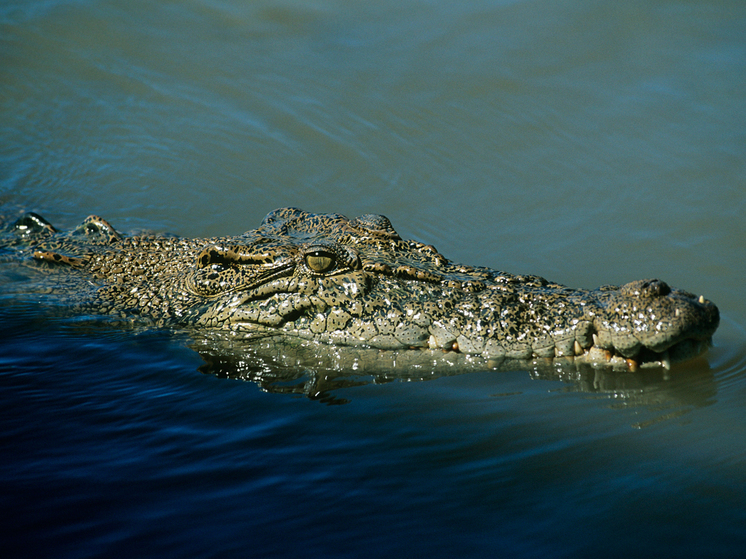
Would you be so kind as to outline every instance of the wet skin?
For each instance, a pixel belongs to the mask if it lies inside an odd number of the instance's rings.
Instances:
[[[311,214],[291,207],[269,213],[258,228],[234,237],[192,239],[164,236],[121,236],[105,221],[92,215],[72,232],[60,233],[42,217],[28,213],[6,229],[2,244],[6,253],[33,260],[59,278],[61,274],[74,274],[94,283],[94,291],[78,292],[61,281],[58,288],[78,311],[142,317],[159,325],[182,325],[231,331],[248,337],[280,334],[342,346],[362,346],[381,349],[435,349],[479,355],[490,360],[556,358],[621,365],[634,369],[649,363],[665,366],[705,351],[720,321],[717,307],[709,301],[653,278],[594,290],[572,289],[536,276],[514,275],[485,268],[453,264],[431,246],[400,238],[386,217],[368,214],[351,220],[337,214]]]

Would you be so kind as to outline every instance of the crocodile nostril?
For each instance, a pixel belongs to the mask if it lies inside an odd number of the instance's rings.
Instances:
[[[671,291],[670,286],[666,283],[660,280],[654,279],[655,280],[650,280],[644,283],[641,290],[645,295],[652,296],[664,296],[668,295]]]

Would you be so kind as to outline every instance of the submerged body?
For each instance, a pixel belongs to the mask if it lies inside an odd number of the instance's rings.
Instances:
[[[120,236],[107,222],[92,215],[72,233],[62,234],[36,214],[27,214],[8,228],[4,245],[12,252],[93,283],[93,291],[79,297],[71,285],[59,284],[75,304],[88,312],[145,317],[161,325],[185,325],[230,331],[250,337],[279,334],[341,346],[362,346],[380,349],[437,349],[479,355],[490,360],[560,358],[625,365],[633,369],[648,362],[665,366],[700,353],[707,347],[719,323],[718,308],[711,302],[653,279],[590,290],[571,289],[536,276],[514,275],[485,268],[453,264],[429,245],[401,239],[385,216],[366,215],[350,220],[338,214],[312,214],[290,207],[268,213],[259,228],[234,237],[195,239],[161,236]]]

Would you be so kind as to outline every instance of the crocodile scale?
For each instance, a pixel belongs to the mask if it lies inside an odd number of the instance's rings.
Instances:
[[[28,213],[7,227],[0,243],[3,250],[33,261],[58,275],[75,274],[96,287],[84,297],[70,297],[80,311],[150,319],[158,325],[183,325],[232,331],[246,336],[280,334],[341,346],[362,346],[381,349],[429,348],[479,355],[489,359],[530,359],[567,357],[592,361],[622,361],[632,368],[650,362],[665,366],[703,352],[720,322],[717,307],[709,301],[653,278],[594,290],[572,289],[537,276],[515,275],[486,268],[461,265],[449,261],[432,246],[399,237],[387,217],[369,214],[351,220],[339,214],[313,214],[294,208],[282,208],[269,213],[258,228],[234,237],[188,239],[170,236],[123,236],[102,219],[92,215],[72,232],[62,233],[37,214]],[[71,290],[70,284],[59,280],[59,291]]]

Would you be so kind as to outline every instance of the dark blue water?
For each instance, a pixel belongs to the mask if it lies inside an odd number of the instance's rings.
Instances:
[[[590,556],[603,549],[606,555],[737,556],[745,544],[744,467],[743,380],[701,370],[678,369],[679,379],[626,390],[585,392],[575,383],[531,378],[530,372],[475,372],[423,382],[374,384],[363,376],[359,386],[334,392],[345,404],[263,392],[255,384],[197,372],[202,363],[184,335],[151,330],[128,332],[95,320],[57,319],[30,322],[17,310],[2,317],[3,354],[0,360],[3,459],[2,468],[3,545],[14,556],[89,557],[118,555],[249,556],[371,556],[408,554],[486,556],[503,553],[519,556]]]
[[[0,9],[0,201],[4,207],[39,211],[60,228],[72,228],[90,213],[101,214],[123,231],[152,230],[194,236],[237,234],[257,226],[266,212],[287,204],[318,212],[386,213],[402,236],[434,244],[450,259],[587,287],[654,276],[714,300],[723,318],[709,355],[670,372],[553,374],[538,370],[367,373],[282,365],[257,353],[210,345],[189,332],[160,330],[67,313],[34,285],[30,270],[0,261],[0,554],[4,557],[186,556],[191,557],[599,557],[741,557],[746,545],[746,257],[746,4],[736,1],[667,2],[380,2],[198,0],[173,2],[7,1]]]

